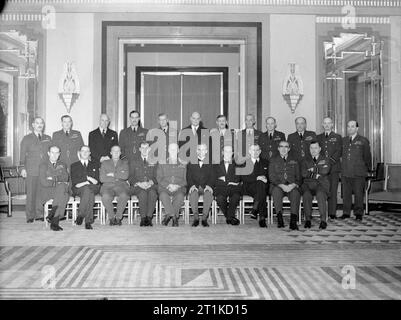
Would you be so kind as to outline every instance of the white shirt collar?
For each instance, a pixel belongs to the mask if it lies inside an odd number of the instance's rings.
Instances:
[[[350,136],[352,139],[353,140],[356,138],[357,134],[356,132],[354,135]]]

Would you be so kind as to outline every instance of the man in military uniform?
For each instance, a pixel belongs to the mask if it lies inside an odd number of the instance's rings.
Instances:
[[[232,146],[232,150],[235,158],[237,161],[237,154],[235,154],[236,150],[235,141],[235,134],[234,130],[230,129],[229,130],[227,118],[225,115],[218,115],[216,118],[216,123],[217,127],[210,130],[209,151],[211,151],[209,157],[210,163],[215,164],[219,164],[223,159],[223,151],[224,147],[228,145]]]
[[[79,161],[78,153],[83,144],[84,145],[82,137],[80,132],[76,130],[72,130],[73,123],[72,118],[68,115],[64,115],[61,117],[62,129],[53,133],[52,139],[52,143],[56,145],[60,148],[61,153],[60,157],[60,161],[67,165],[68,170],[70,170],[70,165],[75,162]]]
[[[327,206],[326,204],[330,186],[328,175],[330,171],[330,159],[321,154],[321,148],[319,142],[316,140],[312,140],[310,144],[310,156],[305,157],[301,165],[302,176],[304,179],[301,188],[306,219],[305,228],[311,228],[312,206],[313,197],[315,194],[317,201],[320,214],[320,222],[319,229],[326,229],[327,225]]]
[[[157,163],[150,163],[148,156],[150,148],[148,142],[144,141],[140,145],[141,159],[131,162],[130,167],[130,173],[129,180],[131,187],[131,193],[137,196],[139,204],[139,210],[141,218],[140,226],[152,226],[152,220],[156,205],[157,197],[157,182],[156,177]]]
[[[305,117],[298,117],[295,119],[296,131],[288,136],[288,140],[290,148],[290,155],[292,156],[300,163],[305,157],[309,152],[309,145],[312,140],[316,140],[316,136],[315,132],[306,130],[306,125],[307,125]]]
[[[134,160],[141,160],[140,146],[143,141],[146,141],[146,136],[149,129],[142,128],[140,121],[140,114],[137,110],[130,111],[130,119],[131,125],[120,132],[119,141],[121,149],[122,156],[126,158],[130,164]]]
[[[252,196],[254,200],[253,207],[251,211],[251,218],[256,219],[259,212],[259,227],[267,227],[265,220],[267,216],[267,209],[266,198],[268,190],[268,160],[260,158],[261,151],[259,145],[253,143],[249,149],[250,158],[247,159],[245,166],[249,166],[250,170],[249,174],[244,174],[241,178],[243,182],[243,194],[247,195]]]
[[[151,153],[154,152],[154,156],[159,158],[160,161],[166,161],[168,154],[168,145],[171,143],[176,143],[178,138],[177,133],[177,128],[171,127],[169,121],[167,113],[159,113],[158,118],[159,128],[151,129],[150,132],[153,133],[153,130],[160,130],[155,132],[159,133],[158,134],[162,133],[162,136],[156,135],[153,141],[151,147]],[[156,144],[159,139],[160,138],[163,143],[158,143],[156,151],[155,148],[156,148]]]
[[[85,218],[85,229],[92,229],[93,217],[93,208],[95,200],[95,195],[99,193],[100,189],[99,178],[99,162],[90,160],[91,151],[89,147],[84,145],[81,148],[79,152],[80,161],[76,162],[71,165],[71,169],[72,191],[75,196],[80,196],[79,212],[75,223],[80,226]]]
[[[58,160],[60,156],[60,148],[55,145],[49,146],[48,156],[48,160],[41,163],[39,167],[39,197],[38,202],[43,206],[48,200],[53,199],[51,212],[49,214],[46,218],[50,224],[50,228],[54,231],[59,231],[63,230],[59,225],[60,218],[64,216],[65,208],[69,198],[69,190],[68,186],[69,176],[66,164]]]
[[[362,220],[363,214],[363,201],[365,185],[365,180],[371,167],[371,153],[369,140],[358,134],[358,123],[354,120],[350,120],[347,124],[347,132],[348,136],[343,138],[342,161],[342,176],[341,176],[343,187],[343,212],[342,219],[349,218],[352,205],[352,192],[355,196],[354,211],[357,220]]]
[[[298,230],[297,221],[297,217],[299,213],[300,197],[300,193],[299,189],[302,179],[299,164],[295,157],[289,154],[290,147],[288,141],[281,141],[279,144],[279,155],[271,159],[269,166],[269,180],[271,184],[270,191],[273,197],[273,202],[277,213],[278,223],[278,227],[281,228],[285,227],[282,215],[282,198],[286,195],[289,199],[291,208],[290,229],[294,230]]]
[[[330,193],[328,197],[328,214],[331,219],[336,219],[337,197],[337,193],[339,181],[339,174],[341,170],[341,161],[340,161],[342,150],[342,137],[334,132],[333,129],[334,124],[331,118],[327,117],[323,119],[323,124],[324,132],[318,135],[317,138],[322,149],[321,153],[330,160],[331,169],[328,176],[330,187]]]
[[[257,144],[261,143],[259,141],[262,132],[256,129],[255,128],[256,120],[254,114],[247,114],[245,118],[245,128],[238,133],[237,138],[237,151],[241,150],[240,154],[242,158],[248,157],[249,153],[249,149],[251,145]]]
[[[276,123],[276,119],[272,117],[267,117],[265,121],[266,123],[266,127],[267,131],[260,136],[260,140],[259,144],[261,148],[261,158],[269,160],[268,161],[279,154],[278,149],[279,143],[286,140],[284,133],[276,130],[277,125]]]
[[[128,182],[129,172],[129,167],[127,159],[120,159],[121,154],[121,150],[119,146],[113,146],[111,150],[111,159],[103,161],[100,170],[100,180],[103,184],[100,191],[102,198],[102,202],[109,217],[110,226],[116,225],[121,226],[123,217],[123,213],[130,198],[130,187]],[[117,207],[116,214],[114,214],[113,201],[114,197],[117,197]]]
[[[27,223],[31,223],[35,220],[43,220],[43,206],[36,205],[37,194],[39,175],[39,164],[43,161],[48,161],[48,152],[51,141],[51,137],[43,133],[44,127],[44,120],[40,117],[35,117],[32,124],[33,132],[23,137],[20,148],[20,165],[24,166],[21,171],[21,176],[26,179],[26,191],[27,195],[26,202],[26,217]]]
[[[96,161],[100,163],[104,161],[110,159],[110,153],[111,147],[118,144],[118,137],[117,133],[113,130],[109,129],[110,120],[107,114],[101,114],[99,121],[99,127],[89,133],[88,140],[89,147],[91,151],[91,160]]]

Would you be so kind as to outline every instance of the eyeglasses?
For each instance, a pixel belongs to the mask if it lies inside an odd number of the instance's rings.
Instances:
[[[279,148],[289,148],[289,146],[286,146],[280,145]]]

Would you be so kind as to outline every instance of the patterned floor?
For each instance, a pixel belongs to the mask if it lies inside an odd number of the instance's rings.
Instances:
[[[157,226],[153,228],[141,228],[137,225],[126,225],[115,227],[95,225],[95,230],[87,231],[66,221],[62,222],[65,231],[56,233],[44,229],[43,223],[25,224],[23,215],[14,214],[12,218],[0,217],[0,299],[268,299],[401,299],[401,214],[376,212],[370,215],[362,222],[333,220],[326,231],[317,230],[318,221],[314,221],[312,230],[293,231],[278,229],[274,226],[264,229],[258,228],[255,221],[251,220],[238,227],[229,226],[222,223],[208,228],[192,228],[186,224],[176,228]]]

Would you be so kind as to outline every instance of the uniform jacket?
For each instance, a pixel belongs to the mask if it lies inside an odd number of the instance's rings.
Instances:
[[[327,193],[329,193],[330,183],[329,184],[328,174],[330,173],[331,167],[330,163],[330,159],[321,154],[320,154],[315,163],[312,156],[308,156],[302,161],[301,166],[301,171],[303,179],[303,183],[308,185],[309,184],[317,183],[321,185]],[[314,169],[312,171],[308,169]],[[316,176],[319,174],[319,177]]]
[[[130,162],[141,158],[141,154],[139,149],[142,142],[146,141],[146,136],[149,129],[139,127],[135,133],[130,125],[128,128],[121,130],[119,138],[119,143],[121,148],[122,156],[126,158]]]
[[[97,180],[99,185],[100,184],[99,177],[99,163],[96,161],[88,161],[88,163],[87,167],[84,166],[81,161],[80,161],[73,163],[71,166],[71,174],[72,186],[74,187],[78,184],[87,181],[88,176],[93,178]]]
[[[48,156],[47,152],[51,144],[51,137],[45,134],[41,134],[41,138],[40,142],[38,138],[33,132],[23,137],[20,148],[20,164],[24,166],[26,170],[28,175],[33,176],[39,176],[39,166],[42,161],[48,161]]]
[[[59,183],[68,183],[69,179],[69,175],[68,173],[66,164],[58,160],[54,168],[53,164],[48,160],[41,163],[39,167],[39,177],[40,185],[42,189],[51,188],[55,187]],[[47,179],[52,176],[51,180]]]
[[[271,184],[273,185],[286,184],[290,184],[294,183],[301,187],[302,180],[299,163],[294,156],[288,156],[286,161],[279,155],[273,158],[272,158],[269,164],[269,179]]]
[[[145,164],[144,162],[142,158],[138,159],[140,160],[131,161],[130,166],[129,173],[130,171],[129,179],[130,185],[133,186],[137,183],[140,182],[147,182],[151,180],[154,184],[153,183],[152,188],[157,188],[157,163],[149,163],[147,160]]]
[[[243,129],[239,133],[238,132],[236,144],[237,143],[238,152],[241,152],[243,158],[244,157],[248,157],[249,155],[247,148],[248,145],[248,149],[251,144],[256,144],[260,145],[260,138],[262,134],[262,132],[256,129],[253,130],[253,139],[248,139],[251,141],[247,141],[247,129]],[[240,140],[240,135],[241,137],[241,143]]]
[[[200,186],[204,189],[207,185],[213,188],[214,184],[213,165],[211,164],[207,164],[203,163],[201,168],[199,164],[193,163],[191,163],[187,165],[187,173],[186,175],[188,191],[192,186],[198,187],[197,188]]]
[[[91,152],[91,156],[92,160],[99,162],[102,156],[107,156],[111,157],[110,155],[110,151],[113,146],[118,145],[118,136],[116,132],[110,129],[107,129],[104,137],[103,137],[99,127],[89,133],[88,140],[89,145]]]
[[[157,128],[163,132],[165,137],[165,144],[163,145],[159,145],[157,150],[155,150],[154,155],[155,157],[161,156],[161,152],[160,154],[159,151],[162,147],[164,149],[165,155],[164,161],[167,159],[168,155],[168,148],[169,142],[170,144],[170,139],[172,140],[171,142],[175,142],[178,143],[178,137],[177,130],[170,128],[170,126],[167,127],[167,132],[164,132],[162,128],[161,127]],[[157,142],[158,140],[158,136],[156,136],[153,140],[151,146]],[[173,141],[173,137],[175,136],[175,141]]]
[[[210,130],[209,147],[209,163],[214,164],[218,164],[217,162],[213,163],[213,159],[217,159],[217,157],[212,154],[217,151],[219,155],[218,159],[220,163],[223,159],[222,151],[223,153],[224,146],[228,145],[232,146],[235,155],[236,147],[236,142],[235,131],[232,129],[226,129],[224,136],[222,136],[217,132],[220,131],[216,128]],[[218,133],[220,141],[219,144],[219,149],[215,150],[213,136],[217,134]]]
[[[68,171],[71,164],[79,160],[78,156],[78,152],[84,143],[80,132],[76,130],[70,130],[68,137],[62,129],[53,133],[52,139],[52,143],[58,146],[61,152],[60,157],[60,161],[65,163],[68,167]]]
[[[100,180],[105,187],[112,187],[117,185],[121,185],[129,188],[128,180],[129,174],[129,168],[128,161],[124,159],[119,159],[116,165],[114,165],[114,162],[111,158],[110,160],[106,160],[101,163],[100,172]],[[106,175],[109,173],[114,173],[114,177]]]
[[[351,144],[350,137],[343,137],[342,160],[342,175],[346,177],[366,177],[371,166],[371,157],[370,144],[368,140],[364,137],[357,134]]]
[[[216,194],[227,188],[230,182],[239,183],[239,185],[237,186],[230,185],[230,187],[237,189],[240,193],[241,192],[242,186],[242,181],[241,176],[236,173],[236,169],[241,167],[237,163],[233,162],[229,164],[228,169],[226,172],[224,161],[223,159],[219,164],[215,164],[213,165],[214,175],[215,182],[214,182]],[[221,177],[223,176],[225,177],[225,181],[220,180],[219,178]]]
[[[268,171],[268,167],[269,165],[268,160],[261,158],[254,164],[250,158],[248,158],[246,162],[246,165],[248,165],[252,168],[252,172],[250,174],[246,175],[242,175],[241,179],[244,183],[245,184],[249,184],[256,183],[258,175],[259,176],[265,176],[267,180],[268,179],[269,179]]]
[[[321,154],[328,158],[329,158],[331,166],[331,172],[341,172],[341,165],[342,141],[342,137],[338,134],[337,134],[332,131],[326,139],[325,133],[319,134],[317,137],[321,147]]]
[[[172,164],[168,163],[164,164],[159,164],[157,168],[157,179],[159,192],[163,191],[168,192],[167,186],[170,184],[176,184],[182,187],[178,190],[186,194],[186,187],[187,183],[186,178],[186,165],[182,163],[178,162],[177,164]]]
[[[310,143],[312,140],[316,140],[316,136],[315,132],[311,131],[305,131],[302,140],[301,139],[298,132],[295,132],[289,135],[287,141],[289,142],[290,146],[290,150],[289,154],[293,156],[297,161],[301,162],[304,158],[306,155],[310,154]]]
[[[261,153],[261,157],[268,160],[278,155],[279,155],[278,147],[280,142],[286,140],[285,138],[285,134],[282,132],[276,130],[275,129],[271,140],[268,131],[264,132],[261,136],[259,140],[260,141]]]

